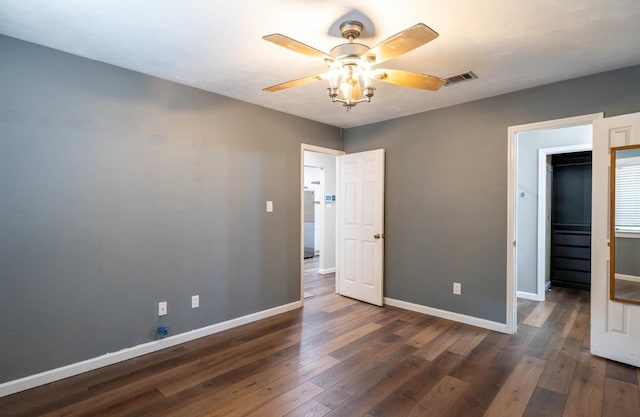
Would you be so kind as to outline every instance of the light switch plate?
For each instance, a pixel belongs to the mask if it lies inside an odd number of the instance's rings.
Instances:
[[[461,295],[461,283],[454,282],[453,285],[453,293],[457,295]]]
[[[199,306],[199,295],[193,295],[191,301],[192,309],[194,308],[198,308]]]
[[[266,201],[266,212],[273,212],[273,201]]]

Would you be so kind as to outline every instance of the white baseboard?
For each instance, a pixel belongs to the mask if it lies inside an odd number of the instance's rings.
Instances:
[[[2,397],[52,382],[133,358],[190,341],[249,323],[302,307],[302,300],[247,315],[187,332],[113,352],[83,361],[0,384],[0,397]]]
[[[619,279],[627,281],[638,282],[640,282],[640,277],[638,276],[627,275],[621,274],[615,274],[615,279]]]
[[[320,269],[318,269],[318,273],[321,274],[328,274],[337,272],[335,267],[332,268]]]
[[[540,299],[537,294],[528,292],[521,291],[517,291],[517,298],[521,298],[536,301],[540,301]]]
[[[404,309],[438,317],[462,323],[495,331],[504,333],[508,333],[506,324],[466,315],[417,304],[391,298],[385,297],[383,302],[387,305]]]

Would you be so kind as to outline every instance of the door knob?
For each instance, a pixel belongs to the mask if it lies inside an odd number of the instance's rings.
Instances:
[[[374,237],[374,239],[380,239],[381,237],[381,235],[380,234],[376,234],[372,237]]]

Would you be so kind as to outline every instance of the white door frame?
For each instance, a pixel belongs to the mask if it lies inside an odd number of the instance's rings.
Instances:
[[[300,243],[300,300],[304,305],[304,259],[303,255],[304,251],[304,152],[307,151],[321,153],[335,156],[337,157],[345,154],[344,151],[328,148],[303,143],[301,144],[300,163]],[[339,178],[339,169],[336,163],[336,184],[338,184]],[[336,277],[338,273],[337,266],[337,252],[336,255]],[[335,203],[335,205],[339,204],[339,197]],[[338,225],[336,221],[336,237]],[[337,291],[337,278],[336,280],[336,293]]]
[[[549,261],[547,258],[547,244],[546,227],[547,220],[546,215],[547,195],[546,164],[548,155],[552,155],[569,153],[587,151],[592,151],[593,144],[581,144],[547,148],[542,148],[538,150],[538,199],[537,222],[537,288],[536,301],[545,301],[546,282],[546,266]]]
[[[517,134],[528,131],[568,127],[592,124],[594,120],[604,118],[604,113],[595,113],[585,115],[526,124],[508,127],[507,148],[508,153],[507,194],[507,246],[506,319],[506,332],[512,334],[517,331],[517,287],[515,283],[517,262],[516,250],[517,234],[517,201],[516,197],[517,187]]]

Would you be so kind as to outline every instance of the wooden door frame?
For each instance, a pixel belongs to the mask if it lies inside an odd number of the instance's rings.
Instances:
[[[517,189],[517,137],[519,133],[536,130],[570,127],[589,124],[593,125],[593,121],[604,117],[604,113],[594,113],[572,117],[512,126],[508,127],[507,146],[507,164],[508,168],[507,177],[507,242],[506,246],[507,252],[506,295],[506,332],[512,334],[517,332],[517,286],[515,281],[517,264],[516,246],[517,238],[517,201],[516,197]]]
[[[300,159],[300,247],[299,251],[300,265],[300,300],[304,305],[304,222],[304,152],[307,151],[325,154],[337,157],[345,154],[345,151],[328,148],[303,143],[301,144]],[[337,184],[339,184],[339,170],[337,162],[336,165],[336,194],[337,192]],[[336,293],[338,286],[338,275],[337,252],[336,254]],[[338,235],[337,232],[338,224],[336,221],[336,240]],[[337,198],[336,205],[339,204],[339,198]]]

